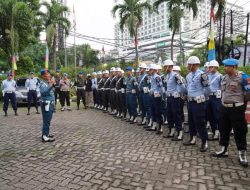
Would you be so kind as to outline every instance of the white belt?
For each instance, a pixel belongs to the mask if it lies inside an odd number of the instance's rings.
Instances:
[[[228,104],[222,103],[223,106],[228,108],[237,107],[244,105],[244,103],[236,103]]]
[[[14,91],[5,91],[5,93],[14,93]]]

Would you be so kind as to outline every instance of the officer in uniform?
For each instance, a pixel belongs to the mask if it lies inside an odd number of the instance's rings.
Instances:
[[[167,86],[166,86],[167,106],[167,117],[168,123],[169,133],[167,137],[170,138],[175,137],[172,139],[174,141],[181,141],[183,138],[182,124],[181,111],[182,106],[181,105],[181,93],[185,93],[186,91],[185,87],[183,83],[182,78],[179,74],[173,71],[173,68],[174,64],[172,60],[165,60],[163,66],[165,67],[167,74],[165,78],[166,78],[166,82]],[[174,131],[178,132],[177,133],[176,136],[174,137]]]
[[[104,89],[103,89],[106,78],[105,80],[105,71],[102,72],[100,71],[101,78],[100,79],[98,82],[98,93],[100,100],[100,106],[99,104],[98,109],[103,109],[104,107]]]
[[[136,92],[138,85],[138,84],[135,77],[133,76],[132,67],[127,67],[126,69],[127,73],[126,84],[126,103],[127,107],[130,117],[131,118],[127,121],[131,124],[133,124],[137,122],[137,105],[136,96]]]
[[[246,156],[247,142],[247,124],[245,118],[246,103],[244,97],[244,91],[249,90],[250,78],[244,74],[238,72],[237,67],[240,61],[230,58],[232,59],[227,59],[223,61],[224,65],[225,65],[224,69],[226,74],[222,79],[221,83],[222,99],[222,108],[220,114],[220,124],[219,128],[220,134],[220,139],[219,141],[221,148],[219,151],[212,153],[213,157],[228,157],[228,148],[231,128],[234,130],[234,136],[236,143],[237,148],[239,152],[239,161],[242,166],[247,167],[248,163]]]
[[[121,71],[121,69],[119,68],[116,69],[117,75],[117,80],[115,88],[115,93],[116,93],[115,97],[115,101],[117,113],[114,117],[115,118],[121,118],[122,116],[122,105],[123,103],[121,97],[120,99],[122,91],[123,83],[124,82],[123,79]],[[123,91],[125,90],[123,87]]]
[[[71,111],[70,104],[70,92],[71,82],[68,78],[68,74],[64,72],[63,77],[60,81],[59,86],[60,84],[60,89],[61,93],[60,91],[61,99],[61,107],[62,105],[61,111],[64,111],[65,109],[65,101],[66,99],[67,109],[69,111]]]
[[[116,107],[115,103],[116,97],[115,98],[116,94],[115,90],[117,79],[117,71],[116,73],[117,69],[115,68],[111,68],[111,73],[110,88],[110,100],[109,98],[110,102],[111,111],[110,113],[111,115],[115,115],[117,114],[116,111]]]
[[[146,129],[149,130],[157,130],[156,134],[161,134],[162,132],[162,127],[163,121],[161,113],[162,100],[163,92],[163,87],[161,77],[157,73],[159,70],[159,66],[155,65],[157,64],[153,64],[150,66],[151,76],[151,85],[150,94],[152,98],[152,105],[151,109],[152,113],[153,121],[157,123],[157,126],[153,125],[152,128]],[[157,129],[155,128],[156,126],[157,128]]]
[[[55,96],[53,90],[56,83],[53,77],[52,79],[49,70],[42,69],[41,71],[42,79],[40,83],[41,103],[41,108],[43,121],[42,134],[42,142],[52,142],[56,140],[53,137],[53,135],[50,135],[50,126],[53,114],[54,107],[55,101]]]
[[[122,110],[122,120],[126,120],[127,118],[126,119],[127,114],[126,99],[126,80],[124,76],[125,73],[124,70],[121,70],[121,79],[122,77],[121,82],[122,82],[121,87],[122,87],[121,89],[121,93],[119,97],[120,102],[121,100]]]
[[[86,105],[85,90],[85,85],[84,72],[82,71],[80,71],[78,75],[77,80],[75,82],[74,86],[76,86],[77,103],[77,110],[81,109],[79,108],[80,106],[80,101],[81,99],[84,106],[85,110],[86,109]]]
[[[181,113],[182,127],[183,129],[185,119],[184,112],[184,106],[186,99],[186,92],[182,92],[180,93],[181,99]],[[180,75],[181,69],[179,66],[175,65],[173,67],[173,71],[178,73],[181,77],[184,85],[186,86],[186,82],[185,78]]]
[[[60,91],[61,93],[60,88],[60,83],[59,85],[61,78],[62,80],[61,74],[60,76],[60,71],[58,70],[56,70],[55,77],[55,89],[54,94],[55,92],[55,107],[57,103],[57,99],[61,100],[61,98]],[[54,112],[56,110],[55,108]]]
[[[209,138],[209,140],[218,140],[219,138],[219,115],[221,108],[221,82],[222,76],[218,71],[219,65],[217,61],[216,60],[212,60],[209,64],[209,72],[208,77],[210,85],[211,91],[208,102],[208,108],[207,106],[208,114],[208,120],[210,124],[213,134],[212,138]]]
[[[16,87],[16,82],[13,78],[13,74],[9,72],[8,77],[6,80],[2,81],[2,83],[1,87],[3,91],[3,95],[4,101],[3,109],[5,116],[9,115],[7,113],[9,102],[10,99],[12,106],[12,107],[14,111],[16,116],[18,116],[17,110],[16,93],[15,95]]]
[[[92,74],[92,80],[91,78],[92,82],[92,86],[93,96],[93,100],[94,108],[97,108],[97,74],[98,73],[94,72]]]
[[[102,73],[103,72],[99,71],[97,73],[97,82],[96,87],[97,85],[96,93],[97,91],[96,98],[96,108],[99,109],[101,105],[101,98],[99,88],[99,82],[101,81],[102,77]]]
[[[28,111],[27,115],[30,115],[30,109],[32,101],[32,98],[35,105],[36,110],[36,114],[40,114],[40,112],[38,110],[37,93],[37,89],[39,86],[39,82],[37,78],[34,78],[34,72],[30,72],[30,78],[26,79],[25,86],[28,91],[27,97],[28,99]]]
[[[187,83],[188,105],[188,115],[189,125],[190,139],[188,142],[184,142],[184,145],[195,145],[196,143],[196,135],[198,130],[202,142],[201,144],[200,151],[202,152],[206,152],[208,148],[207,139],[208,141],[208,135],[207,130],[205,125],[206,111],[206,97],[208,97],[210,93],[210,88],[208,79],[207,74],[200,70],[199,68],[200,62],[199,58],[195,56],[192,56],[187,60],[188,68],[190,72],[187,76]]]
[[[107,113],[108,113],[109,104],[110,92],[110,87],[111,77],[109,75],[109,71],[106,70],[105,73],[105,80],[103,88],[104,92],[103,105],[104,103],[104,111],[102,112]]]
[[[142,118],[142,122],[139,124],[137,125],[143,125],[143,126],[147,124],[147,120],[149,123],[150,118],[149,117],[150,113],[149,115],[149,93],[150,81],[148,76],[146,73],[147,65],[144,63],[143,63],[139,65],[140,71],[140,75],[138,79],[139,101],[140,101],[141,109],[142,115],[141,113]]]

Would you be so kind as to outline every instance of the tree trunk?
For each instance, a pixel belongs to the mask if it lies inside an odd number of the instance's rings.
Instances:
[[[136,32],[135,41],[135,45],[136,59],[136,66],[138,66],[139,60],[138,47],[138,28],[136,25]]]
[[[171,60],[173,60],[173,47],[174,43],[173,45],[174,41],[174,38],[176,30],[174,29],[172,34],[171,43]]]
[[[53,68],[55,72],[56,70],[56,45],[57,39],[56,38],[56,34],[54,35],[53,44]]]

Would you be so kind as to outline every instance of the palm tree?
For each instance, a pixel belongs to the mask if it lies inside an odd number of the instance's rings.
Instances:
[[[211,0],[211,7],[214,8],[217,4],[218,8],[216,14],[216,18],[221,18],[222,16],[223,11],[224,13],[225,4],[225,0]]]
[[[183,17],[184,13],[184,8],[188,8],[188,9],[193,11],[193,17],[195,18],[197,15],[198,10],[197,3],[200,0],[191,0],[187,1],[179,0],[156,0],[154,4],[154,8],[157,10],[160,4],[164,3],[162,2],[167,2],[168,7],[169,17],[168,21],[169,23],[169,27],[172,31],[171,46],[171,58],[173,61],[173,47],[174,37],[176,32],[179,32],[180,28],[181,18]]]
[[[114,18],[116,17],[116,13],[119,9],[119,16],[120,20],[119,25],[122,32],[124,31],[125,26],[127,27],[130,35],[130,37],[135,39],[136,63],[137,62],[138,64],[138,48],[137,44],[138,36],[138,30],[142,23],[143,19],[143,10],[145,9],[149,11],[150,12],[152,12],[152,6],[146,1],[147,2],[140,0],[124,0],[122,4],[118,4],[114,6],[111,12],[112,12]]]
[[[49,48],[52,49],[53,65],[53,69],[56,70],[56,52],[57,34],[57,29],[59,25],[60,25],[65,32],[66,35],[70,34],[69,33],[70,28],[71,24],[67,17],[62,16],[64,15],[64,14],[69,12],[69,10],[67,6],[62,5],[55,0],[51,0],[51,4],[50,4],[47,2],[43,2],[42,5],[46,7],[47,11],[47,12],[42,15],[43,20],[46,31],[47,43]]]

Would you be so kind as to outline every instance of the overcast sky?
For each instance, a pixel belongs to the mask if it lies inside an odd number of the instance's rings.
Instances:
[[[74,3],[76,18],[76,32],[79,33],[90,36],[105,38],[114,38],[114,25],[115,21],[111,14],[111,10],[114,4],[114,0],[67,0],[67,4],[72,12]],[[234,3],[240,6],[244,4],[245,11],[248,11],[250,6],[250,0],[229,0],[229,2]],[[85,42],[89,43],[96,49],[101,50],[103,45],[87,41],[81,40],[77,37],[76,42],[78,44]],[[68,42],[73,43],[72,37],[69,37]],[[111,49],[113,47],[105,45],[105,49]],[[70,15],[72,21],[72,14],[71,16]],[[249,2],[246,4],[244,3]]]

